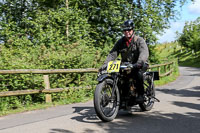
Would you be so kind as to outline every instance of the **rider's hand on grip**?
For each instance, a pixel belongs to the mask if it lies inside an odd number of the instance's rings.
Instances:
[[[141,67],[142,66],[136,63],[134,64],[129,63],[127,66],[129,68],[135,70],[133,69],[137,70],[135,69],[140,69]]]
[[[99,70],[98,75],[99,76],[105,73],[106,73],[107,65],[103,65]]]
[[[99,70],[99,72],[105,71],[107,69],[107,65],[104,64]]]
[[[127,66],[127,67],[132,69],[137,68],[137,64],[136,63],[134,64],[129,63]]]
[[[129,68],[133,68],[133,64],[130,63],[126,66]]]

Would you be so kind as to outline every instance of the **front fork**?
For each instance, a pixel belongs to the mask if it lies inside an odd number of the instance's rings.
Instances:
[[[113,79],[113,84],[111,96],[111,103],[114,103],[115,99],[115,94],[114,94],[116,91],[118,80],[118,76],[119,75],[116,74],[112,75]]]

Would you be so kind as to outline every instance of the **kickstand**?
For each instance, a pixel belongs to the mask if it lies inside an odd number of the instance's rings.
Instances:
[[[152,97],[158,102],[160,102],[160,100],[155,97]]]

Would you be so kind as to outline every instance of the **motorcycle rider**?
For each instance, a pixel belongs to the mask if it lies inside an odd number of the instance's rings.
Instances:
[[[116,42],[116,43],[108,55],[106,60],[105,60],[104,64],[100,69],[100,71],[105,70],[109,61],[115,60],[118,56],[120,54],[121,54],[122,60],[122,62],[127,62],[131,63],[127,66],[131,68],[132,68],[132,72],[133,76],[136,80],[136,85],[135,85],[138,91],[138,95],[136,99],[136,102],[139,103],[143,103],[144,101],[144,92],[143,77],[143,73],[146,66],[147,65],[145,65],[148,59],[149,55],[149,51],[145,41],[142,37],[136,36],[134,30],[135,27],[133,21],[131,20],[127,20],[123,23],[122,28],[124,36]]]

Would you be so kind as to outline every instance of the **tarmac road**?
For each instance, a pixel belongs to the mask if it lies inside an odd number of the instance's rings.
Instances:
[[[133,113],[129,113],[126,111],[120,111],[117,117],[114,121],[105,123],[98,119],[95,113],[93,106],[93,101],[88,102],[54,107],[43,110],[32,111],[23,113],[15,114],[3,117],[0,117],[0,133],[200,133],[200,69],[196,68],[184,67],[180,67],[181,76],[174,82],[164,86],[156,87],[156,96],[161,102],[155,104],[152,110],[148,112],[141,112],[137,106]]]

